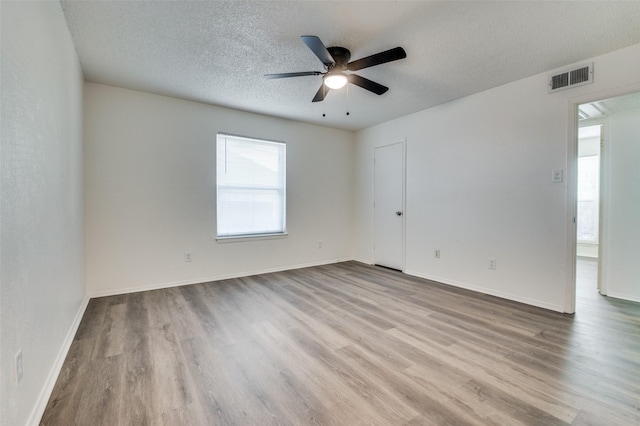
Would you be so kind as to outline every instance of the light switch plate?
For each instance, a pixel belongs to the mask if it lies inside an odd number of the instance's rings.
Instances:
[[[563,181],[563,170],[561,169],[557,170],[553,170],[552,173],[552,183],[562,183]]]

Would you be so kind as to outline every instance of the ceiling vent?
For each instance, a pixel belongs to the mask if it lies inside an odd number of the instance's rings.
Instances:
[[[549,85],[549,93],[583,85],[590,84],[593,82],[593,63],[589,63],[550,76],[548,83]]]

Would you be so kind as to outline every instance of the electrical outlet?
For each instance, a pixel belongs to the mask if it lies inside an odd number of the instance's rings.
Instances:
[[[561,169],[557,169],[559,170],[553,170],[552,173],[552,183],[562,183],[563,181],[563,170]]]
[[[318,249],[319,248],[322,248],[322,242],[320,239],[317,244]]]
[[[191,262],[192,260],[192,254],[190,252],[186,252],[184,256],[185,262]]]
[[[494,258],[489,258],[489,266],[488,264],[489,269],[495,270],[497,267],[497,260]]]
[[[15,372],[16,384],[19,384],[23,376],[23,361],[22,350],[19,350],[15,357]]]
[[[440,258],[440,249],[435,249],[434,253],[434,257],[436,258]]]

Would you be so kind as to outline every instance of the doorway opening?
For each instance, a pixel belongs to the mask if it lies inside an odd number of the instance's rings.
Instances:
[[[601,296],[640,302],[640,264],[637,260],[637,254],[640,250],[640,184],[640,168],[636,166],[640,160],[640,92],[615,97],[581,104],[576,107],[578,116],[576,162],[577,167],[575,191],[576,208],[575,223],[575,262],[574,311],[578,310],[581,304],[602,302],[607,299]]]

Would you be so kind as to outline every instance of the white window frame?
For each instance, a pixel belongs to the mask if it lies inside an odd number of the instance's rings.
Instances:
[[[286,223],[286,144],[285,142],[242,136],[231,134],[218,132],[216,135],[216,241],[220,243],[257,240],[260,239],[272,239],[283,238],[287,236]],[[253,232],[249,231],[245,232],[228,233],[220,234],[220,222],[222,205],[220,200],[225,188],[220,185],[219,173],[222,173],[221,167],[227,167],[226,163],[222,164],[219,160],[226,161],[226,154],[223,160],[218,158],[219,149],[226,149],[226,144],[230,139],[235,142],[244,141],[254,144],[277,145],[281,145],[282,150],[279,162],[279,170],[281,174],[279,177],[280,184],[272,187],[261,185],[258,183],[253,187],[262,190],[277,190],[280,195],[280,202],[282,226],[280,230],[272,232]],[[228,188],[231,191],[239,189],[233,186]],[[251,189],[252,187],[243,186],[242,189]],[[220,147],[221,142],[225,144],[224,148]]]

